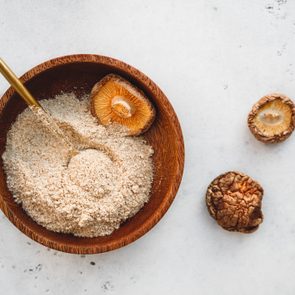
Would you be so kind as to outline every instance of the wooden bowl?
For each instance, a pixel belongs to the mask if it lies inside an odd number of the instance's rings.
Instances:
[[[156,107],[157,113],[156,119],[151,128],[144,135],[146,139],[153,147],[155,151],[154,158],[155,172],[150,201],[133,217],[128,220],[109,236],[94,238],[81,238],[68,234],[63,234],[50,231],[39,225],[28,216],[20,205],[16,204],[6,185],[6,178],[3,168],[2,155],[5,149],[7,132],[19,113],[25,109],[26,105],[15,91],[10,87],[0,101],[0,197],[0,207],[4,213],[15,226],[32,239],[48,247],[65,252],[81,254],[91,254],[109,251],[126,245],[134,241],[146,233],[162,218],[174,199],[181,181],[184,165],[184,144],[181,129],[176,115],[169,101],[157,85],[141,72],[131,66],[112,58],[96,55],[72,55],[57,58],[43,63],[35,67],[26,73],[21,78],[31,93],[38,99],[50,98],[61,92],[75,92],[77,96],[89,93],[93,85],[106,74],[116,73],[124,77],[144,91]]]

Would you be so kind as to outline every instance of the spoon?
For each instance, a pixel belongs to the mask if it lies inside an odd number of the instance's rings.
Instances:
[[[94,143],[77,133],[75,129],[71,126],[65,122],[60,125],[62,125],[71,131],[72,134],[78,134],[79,139],[79,147],[75,146],[71,141],[71,139],[67,136],[54,119],[41,105],[32,95],[19,79],[17,77],[4,61],[0,57],[0,71],[1,73],[9,83],[27,104],[29,107],[42,123],[63,141],[69,150],[69,158],[67,164],[68,165],[72,157],[76,156],[78,154],[83,150],[90,149],[95,149],[105,153],[112,161],[116,161],[117,159],[113,152],[106,146],[101,144]]]

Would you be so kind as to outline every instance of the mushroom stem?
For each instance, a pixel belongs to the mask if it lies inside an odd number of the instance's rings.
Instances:
[[[124,97],[119,96],[115,96],[112,100],[112,107],[115,112],[121,117],[124,118],[128,118],[132,116],[134,112],[133,108],[129,102],[124,99]]]
[[[281,116],[279,114],[275,113],[268,112],[270,113],[264,113],[263,116],[264,120],[269,123],[276,123],[280,120]]]

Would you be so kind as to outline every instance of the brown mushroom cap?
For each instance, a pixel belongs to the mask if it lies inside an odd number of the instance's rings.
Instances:
[[[219,176],[212,181],[207,190],[206,197],[206,202],[209,213],[217,222],[220,226],[229,231],[236,231],[244,233],[250,233],[256,230],[263,220],[263,215],[261,209],[261,205],[263,194],[263,188],[255,181],[245,174],[238,172],[230,171]]]
[[[274,143],[283,141],[289,137],[293,131],[295,126],[295,106],[292,100],[283,94],[276,94],[267,95],[261,98],[252,108],[248,116],[248,125],[251,131],[256,138],[261,141],[267,143]]]
[[[90,97],[91,105],[91,112],[93,116],[97,117],[100,123],[104,125],[115,123],[126,127],[129,131],[129,135],[138,135],[148,130],[155,118],[155,109],[150,101],[142,91],[120,76],[113,74],[109,74],[96,83],[92,89]]]

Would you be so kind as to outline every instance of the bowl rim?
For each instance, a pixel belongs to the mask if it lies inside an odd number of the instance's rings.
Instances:
[[[19,78],[24,83],[28,81],[35,76],[45,71],[61,65],[72,63],[95,63],[108,65],[127,73],[133,76],[148,88],[152,88],[157,91],[157,95],[165,106],[169,110],[173,124],[172,123],[177,138],[174,139],[178,142],[176,154],[177,170],[173,183],[166,192],[166,199],[154,210],[149,218],[145,222],[128,234],[120,238],[113,241],[108,241],[102,245],[83,245],[75,246],[60,242],[53,241],[37,234],[28,226],[21,221],[13,212],[11,204],[7,203],[4,198],[0,193],[0,208],[9,220],[21,231],[30,238],[43,245],[53,249],[69,253],[78,254],[93,254],[105,252],[117,249],[127,245],[133,242],[141,237],[154,227],[165,214],[175,198],[182,179],[184,168],[184,155],[185,157],[183,135],[178,118],[169,100],[157,85],[153,81],[140,71],[132,66],[120,60],[108,56],[93,54],[76,54],[57,57],[43,62],[32,68]],[[15,92],[11,86],[3,95],[0,100],[0,112],[2,112],[11,97]]]

